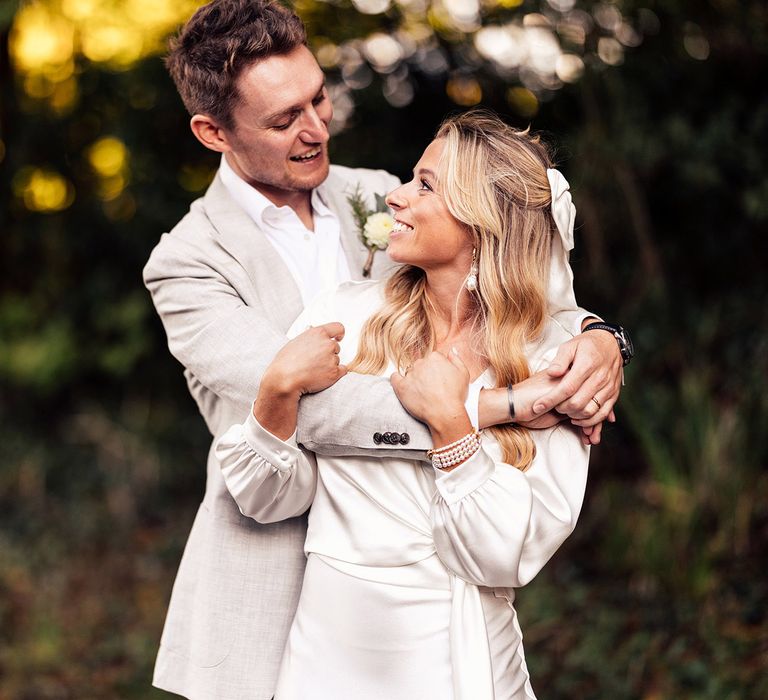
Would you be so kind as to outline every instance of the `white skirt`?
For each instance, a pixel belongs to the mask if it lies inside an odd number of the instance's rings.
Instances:
[[[351,564],[310,553],[298,607],[281,664],[275,700],[455,700],[453,670],[451,657],[450,628],[452,598],[451,577],[436,556],[403,567],[370,567]],[[486,590],[480,597],[488,632],[494,688],[489,696],[495,700],[535,700],[522,653],[522,639],[511,602]]]

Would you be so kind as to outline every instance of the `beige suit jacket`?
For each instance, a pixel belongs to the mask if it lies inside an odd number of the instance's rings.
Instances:
[[[300,293],[283,261],[253,220],[234,202],[217,176],[206,193],[170,233],[163,235],[144,269],[144,280],[167,332],[170,351],[183,364],[188,386],[215,441],[232,424],[242,422],[255,398],[262,373],[285,340],[285,332],[303,308]],[[193,700],[266,700],[272,696],[281,655],[297,602],[304,565],[303,545],[306,529],[304,517],[264,526],[242,515],[226,489],[219,465],[209,452],[206,491],[192,528],[175,581],[155,669],[154,685]],[[351,454],[370,449],[386,450],[389,455],[420,456],[430,447],[428,430],[401,409],[386,378],[349,375],[329,390],[302,400],[298,438],[306,447],[331,454]],[[343,246],[354,279],[360,279],[367,252],[360,241],[346,197],[359,184],[373,206],[373,194],[390,192],[399,182],[386,172],[332,166],[329,177],[317,190],[341,221]],[[576,334],[586,313],[576,308],[567,253],[559,265],[553,265],[557,292],[549,308],[561,324]],[[386,431],[410,434],[409,450],[397,450],[373,443],[373,433]],[[376,254],[372,276],[380,277],[392,266],[385,253]]]

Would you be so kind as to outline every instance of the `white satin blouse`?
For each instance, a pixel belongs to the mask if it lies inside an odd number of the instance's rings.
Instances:
[[[415,697],[463,700],[510,700],[534,698],[523,654],[522,638],[513,607],[514,589],[530,582],[574,528],[583,501],[589,453],[574,430],[564,425],[532,433],[537,452],[532,466],[524,473],[504,463],[497,442],[485,432],[481,450],[452,472],[441,472],[427,463],[389,458],[326,457],[301,450],[293,438],[285,442],[266,432],[250,414],[243,424],[234,426],[218,441],[217,450],[225,482],[243,514],[267,523],[301,514],[311,506],[305,550],[308,563],[300,601],[281,668],[275,700],[312,697],[317,700],[410,700]],[[347,364],[355,354],[362,324],[381,303],[383,284],[378,282],[351,282],[311,304],[293,326],[293,336],[309,326],[339,320],[347,331],[341,345],[341,362]],[[535,372],[569,335],[551,322],[540,342],[528,349],[529,364]],[[473,404],[481,386],[494,386],[488,372],[473,383]],[[386,416],[382,416],[382,432],[387,431]]]

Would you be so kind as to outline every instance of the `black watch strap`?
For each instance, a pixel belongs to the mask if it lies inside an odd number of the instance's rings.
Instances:
[[[581,332],[593,330],[603,330],[612,333],[617,340],[624,367],[628,364],[634,356],[634,347],[628,332],[621,326],[603,322],[595,322],[587,325]]]

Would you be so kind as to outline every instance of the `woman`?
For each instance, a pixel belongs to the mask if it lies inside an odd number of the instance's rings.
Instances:
[[[315,325],[286,346],[265,375],[251,415],[222,438],[217,448],[226,484],[244,514],[268,522],[298,515],[312,505],[305,549],[308,559],[301,597],[282,662],[275,699],[392,700],[469,700],[533,698],[511,590],[530,581],[575,527],[586,483],[588,452],[572,429],[561,424],[535,432],[510,423],[477,434],[470,416],[481,387],[509,386],[510,411],[518,421],[530,417],[533,400],[547,389],[550,381],[539,371],[567,335],[546,316],[546,289],[552,236],[557,236],[550,183],[558,178],[542,143],[487,114],[471,113],[446,120],[416,166],[413,179],[388,195],[396,220],[387,252],[403,266],[386,282],[350,283],[310,306],[294,325],[294,332]],[[428,425],[434,441],[431,464],[390,458],[327,458],[300,451],[293,438],[299,395],[331,385],[348,364],[351,371],[392,375],[392,383],[405,408]]]

